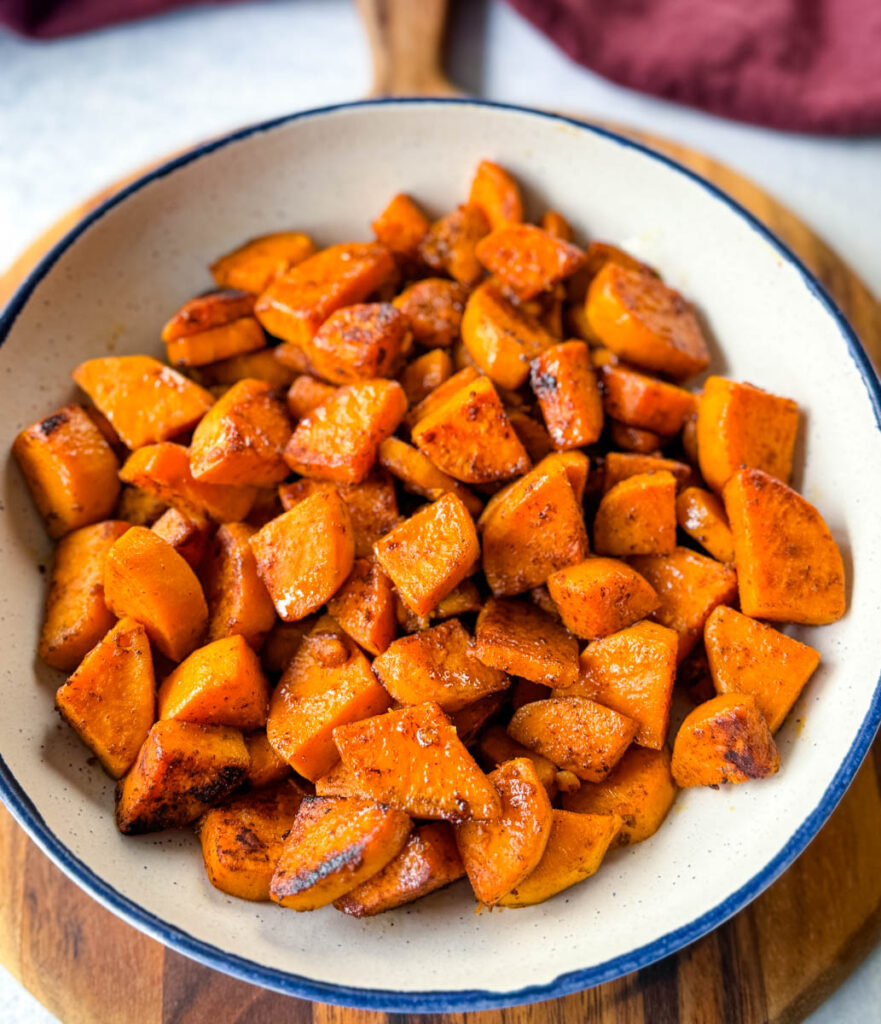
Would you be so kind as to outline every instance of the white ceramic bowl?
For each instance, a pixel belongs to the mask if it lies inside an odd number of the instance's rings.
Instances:
[[[0,689],[0,787],[4,800],[30,835],[73,879],[110,909],[177,950],[244,979],[304,997],[373,1009],[409,1011],[473,1010],[550,998],[614,978],[671,953],[713,928],[759,893],[800,853],[830,814],[858,767],[879,723],[881,544],[876,502],[881,474],[878,384],[857,341],[839,313],[798,261],[744,211],[710,185],[666,159],[600,130],[537,112],[473,102],[405,100],[356,104],[309,112],[244,131],[190,153],[142,179],[86,219],[35,270],[0,321],[4,471],[0,539],[0,616],[6,646]],[[464,198],[471,172],[483,156],[507,166],[524,186],[533,211],[558,207],[583,235],[616,241],[652,264],[698,304],[716,341],[713,369],[795,398],[805,412],[796,483],[821,509],[845,554],[851,611],[834,626],[802,631],[824,659],[779,737],[783,768],[774,779],[721,791],[683,792],[665,826],[647,843],[612,854],[596,877],[537,908],[478,915],[464,883],[392,914],[359,922],[329,909],[307,915],[228,899],[208,884],[194,837],[187,832],[124,839],[114,828],[112,785],[52,710],[57,677],[34,659],[46,583],[37,569],[50,547],[7,450],[15,432],[75,396],[67,371],[80,361],[103,353],[159,352],[159,328],[171,309],[209,285],[206,263],[243,239],[282,227],[302,228],[322,243],[369,237],[369,221],[398,189],[410,192],[431,211],[444,211]]]

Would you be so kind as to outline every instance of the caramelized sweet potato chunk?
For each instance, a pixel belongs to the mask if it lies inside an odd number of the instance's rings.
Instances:
[[[734,542],[722,502],[715,494],[698,487],[687,487],[676,498],[676,509],[678,525],[691,537],[699,543],[714,558],[721,562],[730,563],[734,562]]]
[[[555,449],[564,450],[592,444],[601,436],[603,425],[603,404],[594,370],[590,363],[587,345],[580,341],[570,341],[549,347],[532,361],[531,368],[531,386],[538,400],[547,429]]]
[[[317,380],[308,374],[302,374],[292,382],[286,396],[288,409],[291,415],[295,420],[299,420],[307,416],[314,410],[332,398],[337,392],[338,388]]]
[[[169,364],[178,367],[200,367],[265,348],[267,339],[259,322],[252,316],[245,316],[228,323],[206,329],[196,333],[189,333],[166,341],[166,354]]]
[[[541,227],[548,233],[554,237],[569,242],[573,241],[574,235],[572,227],[563,215],[554,210],[548,210],[543,214],[541,222]]]
[[[598,554],[619,557],[634,555],[666,555],[672,553],[676,545],[676,480],[667,470],[653,473],[633,475],[618,483],[603,495],[594,520],[593,547]]]
[[[393,304],[408,318],[415,343],[427,348],[449,348],[458,337],[463,314],[468,296],[467,289],[457,282],[439,278],[426,278],[407,287],[393,300]]]
[[[140,488],[128,485],[124,485],[121,490],[116,512],[117,519],[122,520],[131,525],[142,526],[151,526],[170,506],[156,495]]]
[[[350,305],[336,311],[323,323],[308,346],[307,353],[311,366],[317,374],[334,384],[345,384],[387,376],[398,361],[409,338],[409,325],[406,316],[388,301]]]
[[[532,462],[539,462],[555,449],[547,430],[544,425],[531,415],[516,409],[507,409],[508,420]]]
[[[287,231],[272,233],[254,238],[216,261],[210,267],[213,278],[223,288],[239,289],[256,295],[264,291],[272,281],[288,272],[291,268],[315,253],[314,245],[308,236],[299,232]]]
[[[523,746],[512,739],[503,725],[493,725],[486,729],[480,737],[478,749],[482,764],[488,762],[495,768],[507,762],[520,758],[527,758],[532,762],[538,778],[552,800],[557,793],[557,768],[549,759]]]
[[[175,508],[168,508],[152,526],[152,530],[175,549],[194,569],[198,568],[206,552],[213,530],[213,525],[207,517]]]
[[[449,717],[463,744],[467,747],[471,747],[477,740],[487,722],[502,708],[507,698],[507,691],[501,691],[482,698],[468,705],[456,712],[451,713]]]
[[[164,342],[168,343],[228,325],[252,313],[255,301],[253,295],[241,290],[222,290],[210,292],[187,301],[164,326],[161,335]]]
[[[407,422],[411,427],[424,418],[437,411],[451,398],[466,386],[474,382],[479,376],[478,371],[472,366],[466,366],[458,371],[445,381],[434,389],[408,413]]]
[[[683,389],[618,365],[607,365],[600,368],[603,391],[603,405],[606,413],[614,419],[629,426],[647,430],[663,436],[670,436],[680,431],[687,417],[695,412],[697,401],[694,395]]]
[[[397,256],[412,260],[417,254],[419,245],[429,229],[430,222],[423,212],[411,197],[403,193],[397,193],[371,225],[378,241],[385,245]]]
[[[684,486],[692,477],[691,468],[686,464],[678,461],[657,456],[617,452],[608,452],[605,460],[603,490],[607,491],[623,480],[634,475],[666,471],[672,473],[676,479],[678,488]]]
[[[275,750],[270,743],[264,729],[251,733],[244,737],[249,756],[249,766],[247,776],[247,782],[253,788],[260,788],[272,785],[288,778],[291,774],[290,766]]]
[[[522,301],[529,300],[575,272],[583,263],[584,255],[581,249],[552,235],[538,227],[527,224],[510,224],[496,228],[477,244],[476,256],[488,271],[503,281],[506,287]]]
[[[628,452],[646,455],[654,455],[668,440],[653,432],[620,423],[610,418],[609,423],[609,437],[612,444],[616,447]]]
[[[381,655],[395,638],[397,627],[393,588],[390,580],[372,560],[365,558],[357,558],[354,563],[351,573],[336,594],[328,603],[328,610],[346,633],[368,652],[375,655]]]
[[[575,683],[578,677],[578,641],[565,627],[534,605],[524,601],[492,598],[486,603],[477,620],[474,649],[477,656],[483,663],[505,672],[547,685],[564,687]]]
[[[448,353],[441,349],[433,349],[412,360],[401,373],[400,381],[411,407],[419,403],[452,375],[452,361]]]
[[[422,260],[435,271],[445,273],[462,285],[468,287],[474,286],[483,275],[483,269],[475,254],[476,244],[490,231],[490,223],[482,208],[475,203],[464,204],[431,225],[419,246],[419,254]]]
[[[203,571],[204,588],[209,610],[208,639],[213,641],[240,634],[253,648],[258,649],[276,621],[275,606],[258,573],[256,559],[249,541],[256,530],[244,523],[228,523],[218,529]]]
[[[429,458],[416,448],[395,437],[389,437],[379,446],[378,461],[387,470],[401,481],[405,489],[432,501],[436,501],[447,493],[454,493],[461,499],[471,515],[479,515],[484,505],[477,496],[457,480],[440,470]]]
[[[481,208],[493,230],[509,224],[520,224],[523,219],[523,204],[518,185],[511,175],[499,165],[487,160],[482,160],[478,165],[470,190],[469,202]]]
[[[294,370],[284,365],[277,357],[275,348],[262,348],[255,351],[233,356],[201,367],[192,374],[203,386],[222,385],[231,385],[245,379],[263,380],[275,390],[283,390],[291,385],[296,375]]]
[[[652,613],[658,606],[659,598],[649,581],[624,562],[610,558],[594,557],[558,571],[549,576],[547,582],[549,592],[567,628],[577,635],[589,639],[603,637],[627,627]]]

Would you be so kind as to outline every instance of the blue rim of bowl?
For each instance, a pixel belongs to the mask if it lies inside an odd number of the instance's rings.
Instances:
[[[470,1012],[507,1007],[562,997],[615,979],[645,967],[680,950],[720,925],[760,894],[793,863],[825,823],[847,789],[864,758],[881,721],[881,681],[879,677],[868,712],[834,778],[816,806],[777,854],[742,887],[694,921],[630,952],[595,966],[562,974],[550,982],[505,992],[479,989],[415,991],[365,989],[317,981],[257,963],[218,948],[157,917],[101,879],[52,832],[0,755],[0,795],[16,820],[50,859],[97,901],[123,919],[170,948],[209,967],[255,985],[300,998],[366,1010],[408,1013]],[[434,105],[490,108],[544,119],[585,131],[641,153],[683,175],[730,208],[797,270],[808,290],[834,320],[863,381],[881,431],[881,387],[866,352],[841,311],[802,261],[749,211],[709,181],[669,157],[631,139],[586,122],[522,106],[480,100],[413,97],[358,101],[306,110],[250,126],[197,147],[151,171],[109,198],[72,228],[37,265],[13,296],[0,318],[0,346],[35,288],[73,242],[111,209],[148,184],[226,145],[295,121],[353,109],[392,106]]]

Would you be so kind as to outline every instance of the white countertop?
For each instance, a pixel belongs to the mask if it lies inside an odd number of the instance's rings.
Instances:
[[[366,93],[370,77],[368,51],[350,0],[266,0],[241,6],[201,7],[54,43],[31,43],[0,33],[0,269],[8,265],[28,241],[82,199],[114,179],[163,154],[242,125],[299,109],[352,99]],[[878,296],[881,291],[881,139],[833,139],[783,134],[729,122],[619,88],[574,65],[499,0],[459,4],[450,35],[451,76],[463,88],[486,98],[559,109],[626,123],[690,143],[734,166],[783,200],[847,259]],[[881,998],[881,949],[811,1019],[811,1024],[826,1024],[875,1019]],[[54,1020],[0,969],[0,1002],[3,1024]]]

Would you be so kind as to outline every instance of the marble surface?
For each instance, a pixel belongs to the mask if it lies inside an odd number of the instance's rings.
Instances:
[[[249,122],[364,95],[370,82],[369,55],[350,0],[265,0],[247,5],[205,6],[57,42],[33,43],[0,33],[0,268],[7,266],[27,242],[79,200],[114,179],[158,156]],[[621,89],[576,66],[498,0],[470,0],[457,6],[450,31],[450,76],[465,90],[487,98],[557,109],[629,123],[700,147],[749,175],[790,206],[847,258],[876,294],[881,296],[881,138],[835,139],[782,134],[725,121]],[[881,950],[875,952],[837,994],[810,1018],[811,1024],[825,1024],[874,1019],[881,999]],[[0,1016],[5,1024],[54,1020],[0,968]]]

